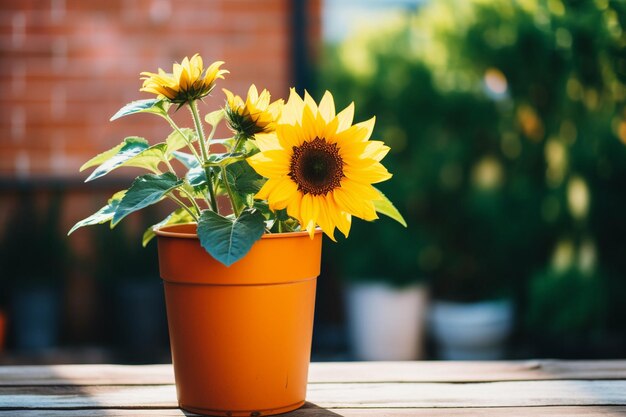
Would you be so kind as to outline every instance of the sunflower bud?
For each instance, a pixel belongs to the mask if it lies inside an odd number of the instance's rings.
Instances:
[[[224,74],[229,73],[229,71],[219,69],[225,63],[221,61],[214,62],[205,71],[202,59],[197,53],[190,59],[185,57],[181,64],[174,63],[172,73],[167,73],[159,68],[158,73],[142,72],[142,80],[144,80],[141,91],[157,94],[160,98],[164,98],[173,103],[181,105],[192,101],[206,97],[213,89],[218,78],[224,78]]]
[[[225,114],[227,122],[231,130],[238,136],[246,138],[252,138],[255,134],[262,133],[269,133],[275,131],[276,127],[276,122],[280,116],[283,105],[283,100],[277,100],[270,104],[270,93],[264,89],[259,96],[255,85],[251,85],[249,89],[247,98],[245,103],[241,97],[232,94],[229,90],[223,89],[227,99],[225,110]]]

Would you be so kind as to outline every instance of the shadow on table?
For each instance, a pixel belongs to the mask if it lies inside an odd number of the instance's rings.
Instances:
[[[281,417],[341,417],[341,415],[321,407],[307,401],[302,407],[296,410],[286,413],[278,415]],[[183,414],[187,417],[199,417],[199,415],[187,411],[181,410]]]
[[[289,413],[281,415],[287,417],[340,417],[341,415],[312,403],[306,402],[302,407]]]

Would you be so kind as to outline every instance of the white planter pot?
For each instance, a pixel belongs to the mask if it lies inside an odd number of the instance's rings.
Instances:
[[[346,305],[350,339],[355,357],[359,360],[373,360],[387,361],[400,360],[416,360],[421,358],[423,353],[423,337],[427,307],[427,291],[423,285],[415,285],[399,289],[380,283],[351,284],[347,289]]]
[[[505,352],[505,342],[511,331],[513,323],[513,308],[510,300],[498,300],[473,303],[437,302],[432,303],[429,319],[429,326],[437,346],[439,358],[447,360],[488,360],[503,359]]]

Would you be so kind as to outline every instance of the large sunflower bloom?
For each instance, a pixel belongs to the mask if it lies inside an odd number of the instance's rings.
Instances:
[[[333,96],[327,91],[318,105],[306,92],[303,100],[292,88],[289,100],[282,110],[282,116],[274,134],[256,135],[256,142],[261,152],[247,159],[249,164],[261,175],[269,179],[254,198],[267,200],[272,210],[286,209],[288,214],[298,220],[302,228],[313,234],[317,224],[333,241],[335,226],[347,237],[350,229],[352,215],[370,221],[378,218],[373,201],[381,199],[381,194],[371,185],[391,178],[390,174],[380,162],[390,149],[381,142],[369,140],[375,123],[375,119],[352,125],[354,110],[353,103],[336,116]]]
[[[276,122],[280,115],[284,102],[282,99],[270,103],[270,93],[265,89],[259,94],[254,84],[250,86],[245,103],[240,96],[234,95],[228,89],[223,89],[227,99],[227,104],[225,107],[226,119],[230,128],[237,134],[242,135],[247,138],[251,138],[258,133],[266,133],[273,132],[276,127]]]
[[[172,73],[167,73],[160,68],[157,73],[145,72],[141,72],[143,83],[141,91],[157,94],[157,96],[164,98],[173,103],[181,104],[205,97],[211,92],[215,85],[216,79],[221,78],[230,71],[219,69],[225,63],[221,61],[213,62],[205,71],[202,59],[197,53],[190,59],[186,56],[180,64],[174,63]]]

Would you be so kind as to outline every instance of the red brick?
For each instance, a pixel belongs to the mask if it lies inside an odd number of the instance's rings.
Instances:
[[[210,106],[222,105],[224,98],[220,88],[228,88],[243,96],[251,83],[270,90],[274,98],[286,97],[291,84],[291,47],[290,24],[291,3],[287,0],[224,0],[209,2],[202,0],[135,0],[131,2],[114,0],[92,2],[81,0],[5,0],[0,11],[0,88],[4,93],[0,98],[0,176],[15,176],[18,155],[27,156],[32,174],[81,177],[75,170],[84,160],[117,144],[126,136],[140,135],[159,142],[169,131],[167,124],[144,114],[109,123],[108,118],[127,102],[151,96],[140,92],[140,71],[156,71],[159,66],[169,71],[173,62],[199,51],[207,61],[224,60],[231,73],[220,82],[212,97],[206,100]],[[319,0],[309,0],[311,23],[308,30],[314,38],[319,39]],[[182,110],[173,116],[183,125],[191,126],[189,115]],[[63,165],[53,160],[60,152],[63,157]],[[225,128],[218,135],[228,134]]]

